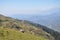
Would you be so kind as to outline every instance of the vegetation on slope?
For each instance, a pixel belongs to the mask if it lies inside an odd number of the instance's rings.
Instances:
[[[42,25],[30,22],[31,21],[25,21],[28,23],[35,26],[40,29],[41,28],[42,29],[53,36],[55,39],[56,40],[60,40],[60,33],[54,30]]]
[[[35,35],[41,37],[42,37],[42,39],[40,40],[44,39],[53,40],[54,40],[54,37],[45,31],[41,28],[36,28],[39,26],[35,26],[31,24],[24,20],[19,20],[8,17],[6,17],[2,15],[0,15],[0,27],[11,29],[15,29],[17,31],[21,31],[19,30],[23,29],[25,33],[26,33],[26,35],[24,34],[26,37],[27,35],[28,34],[30,34]],[[14,35],[12,32],[10,33]],[[43,27],[42,25],[41,27]],[[18,34],[17,33],[17,35],[18,35]],[[16,35],[16,37],[17,37],[17,36]],[[43,37],[44,37],[45,38],[43,38]],[[32,39],[31,38],[31,40],[32,40]]]
[[[24,32],[26,33],[23,33],[13,29],[4,28],[0,28],[0,40],[48,40],[48,39],[41,36],[37,36]]]

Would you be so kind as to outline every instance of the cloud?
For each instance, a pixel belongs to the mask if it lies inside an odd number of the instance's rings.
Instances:
[[[0,11],[0,14],[6,15],[10,15],[19,14],[35,14],[46,11],[57,7],[53,7],[49,6],[50,7],[37,7],[27,8],[23,8],[11,7],[5,7],[0,9],[1,13]]]

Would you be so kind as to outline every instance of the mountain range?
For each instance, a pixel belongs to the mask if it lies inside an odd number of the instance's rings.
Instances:
[[[53,9],[39,13],[38,13],[35,15],[30,15],[18,14],[11,16],[14,18],[26,20],[32,21],[32,22],[36,23],[47,26],[48,27],[56,31],[60,32],[60,8],[57,8]]]

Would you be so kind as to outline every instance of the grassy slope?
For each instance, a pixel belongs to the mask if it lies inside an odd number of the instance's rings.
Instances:
[[[50,39],[53,40],[54,39],[54,37],[50,35],[48,35],[48,33],[43,30],[42,30],[42,28],[38,28],[26,22],[24,20],[18,20],[13,18],[7,17],[6,16],[2,16],[2,15],[0,16],[0,27],[9,28],[10,30],[9,30],[9,35],[12,35],[11,39],[12,38],[15,40],[19,39],[20,40],[19,38],[22,35],[22,37],[21,40],[23,39],[23,40],[26,39],[27,40],[30,37],[30,40],[32,40],[32,38],[36,38],[36,36],[34,36],[34,35],[39,35],[40,37],[36,39],[33,39],[33,40],[38,40],[39,39],[40,40],[41,37],[41,40]],[[15,31],[17,31],[17,26],[19,30],[18,30],[19,31],[20,29],[19,28],[21,28],[25,30],[25,33],[22,35],[22,32],[21,35],[20,34],[19,32],[15,32]],[[14,32],[13,31],[11,31],[12,29],[15,29],[15,31]],[[33,35],[31,36],[31,31],[32,31]],[[7,36],[7,39],[9,36]],[[14,39],[16,37],[17,39]],[[5,33],[5,32],[2,32]],[[20,36],[17,35],[20,35]],[[28,36],[27,35],[28,34]],[[48,37],[48,36],[50,36]],[[29,37],[27,38],[27,37]],[[1,40],[3,40],[1,39]],[[0,29],[1,30],[1,29]],[[5,29],[4,29],[5,30]],[[11,31],[11,32],[10,32]],[[12,33],[13,32],[13,33]],[[15,33],[14,32],[15,32]],[[48,35],[48,36],[47,36]],[[14,36],[14,37],[13,37]],[[31,37],[30,37],[31,36]],[[3,38],[4,39],[4,38]],[[11,40],[12,40],[12,39]]]
[[[48,40],[48,39],[41,36],[40,38],[40,36],[36,36],[31,34],[25,33],[27,32],[23,33],[13,29],[4,28],[0,28],[0,40]]]

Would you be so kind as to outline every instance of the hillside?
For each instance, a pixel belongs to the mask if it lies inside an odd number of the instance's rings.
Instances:
[[[60,8],[55,8],[51,9],[41,13],[37,13],[36,15],[29,15],[17,14],[13,15],[12,17],[20,19],[21,19],[25,20],[23,19],[27,20],[37,23],[38,23],[45,26],[57,31],[60,32]],[[28,17],[27,18],[27,16],[28,16]]]
[[[0,36],[1,37],[1,40],[4,40],[5,37],[5,40],[17,40],[18,39],[18,40],[25,40],[25,39],[27,40],[30,39],[30,40],[54,40],[54,37],[50,34],[48,32],[45,31],[42,28],[38,28],[38,26],[34,26],[34,25],[30,24],[30,22],[27,22],[26,20],[17,20],[18,19],[10,18],[10,17],[6,17],[6,16],[0,15],[0,28],[3,28],[3,29],[0,29],[1,32],[3,30],[3,32],[2,32],[2,36]],[[5,32],[4,32],[6,29],[7,28],[7,31],[9,31],[8,37],[7,34],[5,35]],[[24,30],[24,33],[18,32],[19,31],[22,29],[22,30]],[[10,38],[10,36],[9,35],[12,35],[12,39],[7,39],[7,38]],[[44,27],[41,25],[41,27]],[[7,37],[6,39],[5,36]],[[2,36],[4,36],[2,37]],[[17,38],[15,39],[15,38]],[[10,30],[9,29],[10,29]],[[11,30],[12,30],[12,31]],[[17,31],[17,32],[16,31]],[[15,34],[16,33],[16,34]],[[0,34],[1,35],[1,34]],[[5,35],[5,36],[4,35]]]
[[[46,32],[52,35],[55,39],[56,40],[60,40],[60,32],[54,30],[45,26],[38,24],[34,23],[30,21],[26,21],[25,19],[25,23],[26,22],[40,29],[40,28],[44,30]]]
[[[41,36],[42,37],[40,37],[26,33],[23,33],[12,29],[4,28],[0,28],[0,40],[29,40],[27,39],[32,40],[49,40],[45,38]]]

